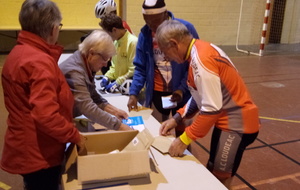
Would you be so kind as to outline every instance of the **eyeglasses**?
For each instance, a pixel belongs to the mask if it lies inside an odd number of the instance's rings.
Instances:
[[[93,53],[101,57],[101,59],[105,62],[111,61],[109,60],[112,58],[104,59],[104,58],[101,53],[94,52],[96,53]]]
[[[59,25],[59,30],[61,30],[63,25],[61,22]]]

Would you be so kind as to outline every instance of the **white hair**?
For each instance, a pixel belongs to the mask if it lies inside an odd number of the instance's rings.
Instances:
[[[93,49],[101,54],[106,57],[111,57],[116,54],[116,50],[112,39],[108,33],[101,29],[97,30],[95,30],[84,39],[82,43],[79,44],[79,50],[82,54],[87,55],[90,49]]]
[[[165,20],[157,29],[156,34],[156,38],[161,48],[162,47],[168,47],[170,40],[170,39],[174,39],[179,42],[188,38],[192,38],[192,36],[191,34],[185,25],[178,21],[174,20]]]

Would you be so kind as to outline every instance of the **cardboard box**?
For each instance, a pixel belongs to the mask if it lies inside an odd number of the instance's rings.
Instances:
[[[109,131],[101,132],[81,133],[86,137],[87,141],[86,140],[87,155],[78,155],[77,149],[74,145],[69,147],[67,153],[66,172],[75,164],[77,167],[77,179],[79,184],[83,184],[90,183],[110,181],[142,177],[146,176],[151,172],[150,165],[150,160],[148,151],[153,141],[153,138],[148,130],[146,129],[141,132],[136,130],[132,131]]]

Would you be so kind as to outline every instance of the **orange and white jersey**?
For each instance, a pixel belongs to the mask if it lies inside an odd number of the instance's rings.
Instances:
[[[245,84],[234,65],[225,53],[221,49],[214,45],[201,40],[193,40],[191,45],[189,58],[190,64],[187,82],[194,101],[190,101],[182,108],[178,111],[182,117],[188,116],[191,111],[194,110],[196,102],[199,112],[193,123],[184,130],[190,139],[194,140],[205,136],[211,127],[215,126],[223,130],[236,131],[240,133],[254,133],[258,131],[260,126],[257,106],[253,102],[247,89]]]

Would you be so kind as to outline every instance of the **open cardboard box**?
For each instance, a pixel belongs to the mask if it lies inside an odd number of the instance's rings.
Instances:
[[[136,130],[132,131],[112,131],[98,132],[82,133],[86,138],[87,155],[78,155],[77,148],[75,145],[70,146],[67,151],[67,159],[65,167],[67,172],[72,165],[76,164],[77,168],[77,179],[79,184],[93,183],[98,182],[110,181],[142,177],[146,176],[151,172],[150,165],[150,160],[148,151],[153,141],[153,137],[147,129],[140,132]]]

